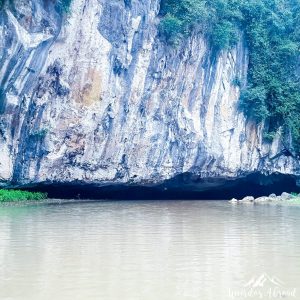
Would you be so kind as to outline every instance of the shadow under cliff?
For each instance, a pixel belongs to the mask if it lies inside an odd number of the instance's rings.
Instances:
[[[241,199],[246,196],[252,196],[257,197],[273,193],[280,194],[283,192],[300,192],[300,187],[296,176],[279,174],[275,174],[267,176],[259,173],[255,173],[238,179],[218,178],[204,179],[190,173],[186,173],[177,176],[160,184],[155,186],[143,185],[122,185],[118,184],[102,186],[77,182],[65,184],[61,183],[42,184],[32,187],[25,188],[28,190],[47,192],[50,198],[79,199],[103,199],[126,200],[148,200],[175,199],[190,200],[188,199],[203,200],[227,200],[233,198]]]

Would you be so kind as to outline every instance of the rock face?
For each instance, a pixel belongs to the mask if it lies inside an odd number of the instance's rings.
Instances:
[[[160,0],[73,0],[69,14],[58,13],[52,1],[34,0],[19,0],[16,6],[12,4],[0,13],[0,111],[0,180],[2,185],[15,184],[37,184],[45,182],[57,182],[64,183],[77,181],[102,185],[110,183],[131,184],[158,184],[179,174],[190,173],[201,178],[237,178],[255,172],[299,175],[299,162],[290,156],[278,155],[283,148],[279,134],[272,144],[263,143],[262,127],[247,119],[238,109],[240,88],[232,83],[236,77],[246,79],[248,62],[247,48],[242,35],[239,43],[234,49],[216,54],[212,52],[204,37],[200,34],[192,36],[176,48],[168,46],[158,35],[159,12]]]
[[[281,202],[286,203],[292,203],[299,204],[300,197],[300,194],[291,194],[284,192],[282,194],[278,196],[275,194],[271,194],[268,196],[263,196],[256,198],[252,196],[247,196],[240,200],[233,198],[233,199],[229,201],[229,203],[236,204],[247,204],[251,203],[253,204],[262,203],[266,203],[270,202],[277,203]]]

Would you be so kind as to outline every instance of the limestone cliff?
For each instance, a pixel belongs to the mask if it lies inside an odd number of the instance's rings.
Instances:
[[[238,109],[240,88],[233,84],[235,77],[246,78],[248,61],[247,48],[241,33],[240,41],[234,49],[216,54],[212,52],[204,37],[200,34],[192,36],[177,47],[170,47],[158,37],[159,10],[160,0],[73,0],[69,14],[58,13],[53,2],[49,0],[18,0],[18,5],[11,4],[0,12],[0,110],[0,180],[2,185],[60,182],[65,183],[76,181],[101,185],[110,183],[131,184],[158,184],[179,174],[189,173],[200,178],[237,178],[256,172],[268,173],[299,174],[299,162],[283,152],[279,134],[271,145],[262,141],[262,127],[247,119]]]

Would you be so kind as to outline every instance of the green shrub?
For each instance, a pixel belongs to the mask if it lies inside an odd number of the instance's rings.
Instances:
[[[168,42],[172,44],[176,44],[181,37],[182,35],[181,26],[182,28],[182,22],[178,19],[170,14],[167,14],[163,20],[160,23],[159,27],[161,31],[164,35]]]
[[[212,27],[211,37],[211,41],[212,45],[215,50],[219,50],[231,48],[232,46],[236,44],[237,40],[237,31],[235,27],[231,22],[227,21],[223,21],[219,23]]]
[[[248,89],[243,90],[240,97],[240,107],[249,114],[255,117],[258,121],[262,121],[266,119],[267,118],[269,113],[266,104],[266,91],[264,87],[262,86],[258,86],[256,87],[248,87]]]
[[[273,142],[274,139],[276,135],[276,132],[264,132],[263,137],[266,141],[270,143]]]
[[[232,80],[232,85],[236,87],[241,87],[242,85],[241,79],[237,76]]]
[[[174,44],[174,41],[178,41],[182,38],[188,35],[194,29],[199,25],[205,22],[208,16],[205,5],[205,1],[193,0],[183,0],[179,1],[173,0],[162,0],[160,13],[163,17],[160,23],[159,29],[162,36],[164,36],[169,43]],[[174,26],[174,28],[171,27]]]
[[[46,136],[48,132],[48,129],[44,128],[43,129],[37,130],[30,133],[30,137],[35,138],[41,140],[43,140]]]
[[[21,190],[12,190],[0,189],[0,203],[3,202],[19,201],[36,200],[43,200],[47,198],[47,194],[46,193],[36,192],[32,192]]]
[[[71,4],[72,0],[57,0],[57,5],[59,9],[60,10],[64,12],[69,12],[69,11]]]

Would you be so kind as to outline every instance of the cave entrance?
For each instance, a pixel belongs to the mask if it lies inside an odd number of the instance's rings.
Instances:
[[[50,198],[71,199],[87,199],[100,200],[104,199],[111,200],[204,200],[228,200],[232,198],[240,199],[246,196],[252,196],[256,197],[263,196],[267,196],[272,193],[279,194],[283,192],[300,192],[300,188],[297,184],[297,180],[296,176],[279,174],[275,174],[267,176],[259,173],[254,173],[239,179],[234,180],[226,178],[202,178],[190,173],[183,173],[159,185],[154,186],[136,185],[108,185],[100,187],[92,184],[86,184],[75,182],[68,184],[61,184],[57,183],[49,184],[41,184],[33,187],[25,188],[32,191],[40,191],[47,192]]]

